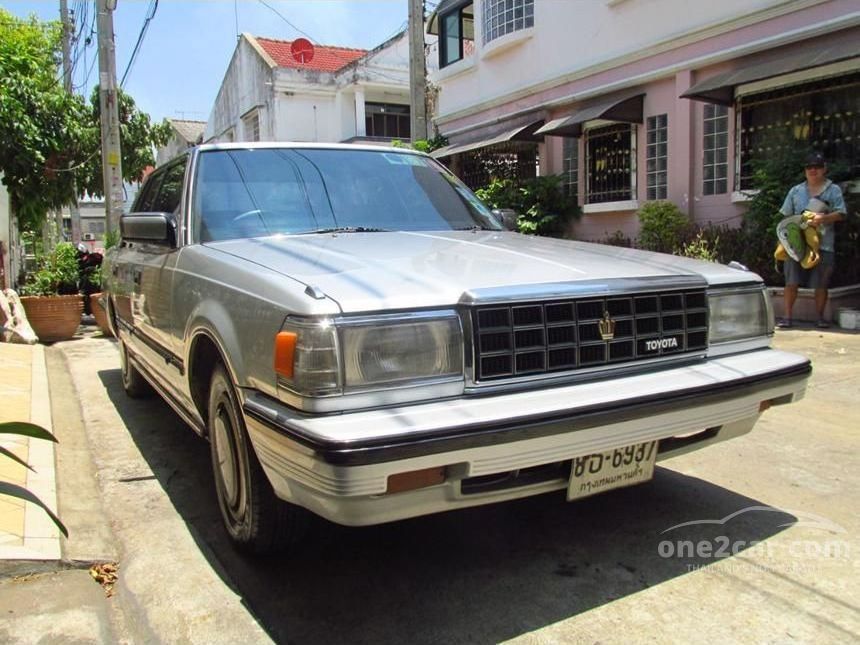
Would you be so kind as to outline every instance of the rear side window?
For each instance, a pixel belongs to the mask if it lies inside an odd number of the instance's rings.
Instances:
[[[143,186],[132,209],[132,212],[153,212],[152,206],[158,191],[158,187],[163,176],[163,172],[155,172],[148,177]]]
[[[154,200],[150,211],[174,213],[178,212],[181,200],[185,170],[185,163],[178,163],[165,169],[164,173],[159,185],[157,195]]]

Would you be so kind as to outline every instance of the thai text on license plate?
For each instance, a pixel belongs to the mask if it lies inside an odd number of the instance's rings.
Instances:
[[[651,480],[653,475],[657,453],[657,441],[651,441],[573,459],[567,495],[568,501]]]

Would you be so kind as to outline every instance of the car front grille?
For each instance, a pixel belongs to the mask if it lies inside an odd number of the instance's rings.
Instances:
[[[574,298],[537,302],[479,305],[472,309],[472,323],[474,332],[475,382],[487,381],[575,370],[704,351],[708,341],[708,312],[706,294],[702,289]]]

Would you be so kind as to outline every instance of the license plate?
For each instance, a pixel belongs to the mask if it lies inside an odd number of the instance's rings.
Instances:
[[[653,476],[657,452],[657,441],[651,441],[573,459],[567,494],[568,501],[577,499],[650,480]]]

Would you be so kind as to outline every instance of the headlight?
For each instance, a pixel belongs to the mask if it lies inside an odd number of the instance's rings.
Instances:
[[[276,338],[274,367],[280,384],[300,396],[325,396],[372,389],[379,390],[463,379],[463,340],[459,317],[453,310],[410,314],[316,319],[288,318]]]
[[[769,335],[773,330],[773,318],[767,295],[763,289],[747,292],[709,293],[709,336],[711,344],[740,340]]]
[[[347,389],[399,384],[409,381],[420,381],[458,377],[462,376],[462,339],[458,317],[453,316],[434,320],[410,320],[372,321],[346,324],[341,330],[345,385]]]

